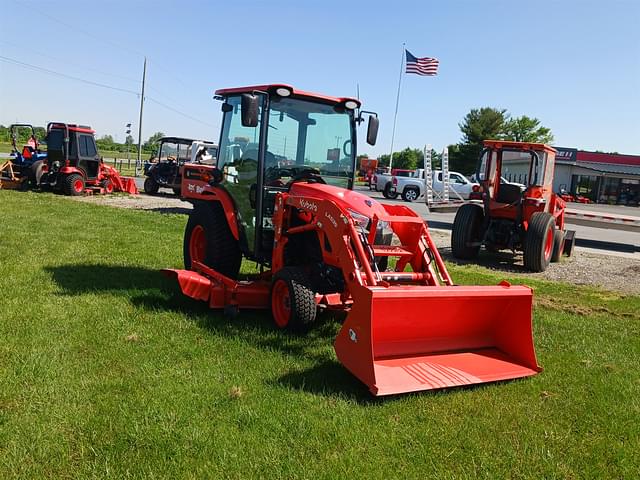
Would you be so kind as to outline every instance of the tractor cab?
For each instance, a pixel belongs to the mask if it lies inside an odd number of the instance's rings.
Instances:
[[[73,196],[82,195],[88,190],[105,191],[109,194],[114,188],[114,184],[111,178],[114,174],[106,174],[102,159],[98,152],[94,136],[94,130],[87,126],[57,122],[50,122],[47,127],[47,161],[40,182],[41,187],[54,189]]]
[[[88,126],[53,122],[48,124],[47,133],[48,158],[47,163],[49,173],[54,174],[61,171],[68,174],[73,170],[80,174],[87,180],[94,180],[99,176],[101,158],[98,153],[94,136],[94,131]]]
[[[217,172],[221,176],[219,184],[228,192],[236,207],[241,249],[246,256],[267,264],[271,261],[274,239],[273,220],[276,194],[288,191],[294,183],[302,181],[330,185],[351,190],[353,186],[356,155],[356,125],[362,119],[355,113],[361,102],[355,99],[326,97],[296,90],[286,85],[273,85],[217,90],[215,98],[222,101],[223,118],[217,163]],[[370,116],[368,141],[375,142],[374,137],[377,132],[377,117]]]
[[[485,203],[485,208],[490,210],[496,216],[506,218],[515,218],[523,215],[522,208],[534,211],[542,210],[547,212],[551,204],[553,176],[556,150],[544,144],[494,141],[490,140],[484,142],[484,148],[481,154],[476,175],[484,192],[483,199]]]

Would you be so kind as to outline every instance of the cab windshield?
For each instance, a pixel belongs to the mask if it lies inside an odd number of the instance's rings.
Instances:
[[[276,97],[270,101],[269,124],[267,139],[267,151],[265,157],[265,178],[268,182],[271,172],[277,169],[283,178],[288,170],[292,176],[304,169],[309,169],[320,176],[329,184],[349,188],[353,179],[354,153],[352,135],[353,137],[351,117],[352,113],[344,108],[296,99]]]

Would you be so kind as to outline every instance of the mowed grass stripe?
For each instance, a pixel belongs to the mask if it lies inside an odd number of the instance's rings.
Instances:
[[[340,324],[328,314],[308,337],[291,336],[272,329],[268,313],[244,312],[233,320],[184,297],[157,271],[164,267],[180,267],[185,217],[89,205],[56,195],[0,191],[0,454],[0,478],[248,478],[426,478],[582,477],[631,478],[638,472],[639,429],[640,298],[598,290],[526,279],[537,291],[534,324],[537,353],[545,372],[529,379],[456,390],[405,395],[389,399],[375,399],[336,361],[331,344]],[[503,278],[479,266],[450,266],[456,283],[494,284]],[[247,272],[255,267],[247,262],[242,267]],[[508,279],[523,284],[523,276]]]

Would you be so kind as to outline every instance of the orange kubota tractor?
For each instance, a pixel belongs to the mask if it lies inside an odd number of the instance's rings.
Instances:
[[[458,211],[454,220],[451,241],[452,252],[455,258],[472,259],[477,256],[482,245],[491,250],[496,251],[501,249],[522,250],[524,254],[524,267],[535,272],[545,271],[551,261],[557,262],[563,253],[570,257],[575,243],[575,232],[564,230],[564,219],[565,201],[552,190],[555,162],[555,149],[545,144],[487,140],[481,153],[476,174],[482,191],[483,206],[472,204],[463,205]],[[507,176],[526,179],[526,185],[508,183],[503,179]]]
[[[313,325],[319,308],[346,311],[346,317],[334,345],[338,360],[377,395],[443,388],[531,376],[541,370],[536,361],[531,328],[532,289],[522,286],[454,286],[422,218],[404,205],[383,205],[364,195],[353,191],[357,126],[368,113],[367,142],[374,145],[378,128],[377,114],[359,111],[360,101],[352,98],[337,98],[300,91],[283,84],[218,90],[215,97],[222,101],[223,118],[217,166],[185,165],[182,194],[195,204],[184,234],[184,269],[164,270],[165,274],[176,279],[184,295],[207,302],[210,307],[234,312],[240,309],[271,309],[276,327],[303,332]],[[248,280],[237,280],[243,256],[261,264],[264,272]]]

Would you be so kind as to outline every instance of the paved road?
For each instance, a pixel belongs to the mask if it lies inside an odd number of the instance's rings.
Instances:
[[[590,227],[572,224],[569,228],[576,231],[576,245],[581,247],[604,250],[609,250],[627,253],[640,253],[640,233],[610,229],[604,223],[602,228]],[[408,205],[417,213],[427,220],[428,224],[431,228],[436,228],[450,230],[456,213],[436,213],[428,212],[426,205],[422,202],[416,202],[409,204],[401,200],[389,200],[384,198],[381,193],[372,191],[365,187],[355,187],[360,191],[383,203],[391,203]],[[633,207],[619,207],[624,208],[627,215],[640,216],[640,210]],[[606,207],[616,207],[602,205],[607,213],[623,213],[617,210],[606,210]],[[578,204],[571,203],[571,208]],[[589,208],[582,208],[586,210],[594,210]],[[593,205],[585,206],[580,207],[593,207]],[[635,215],[630,212],[636,211]]]

